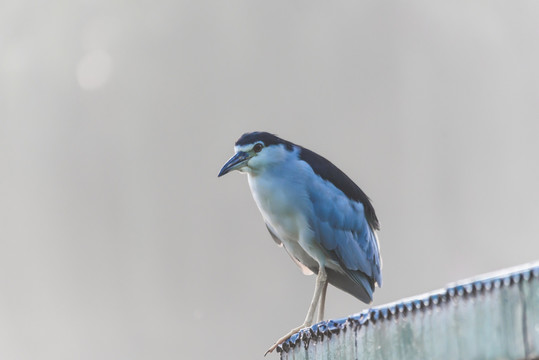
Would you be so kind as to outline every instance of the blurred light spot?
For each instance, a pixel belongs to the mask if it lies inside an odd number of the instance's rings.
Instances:
[[[112,69],[112,60],[109,54],[102,50],[97,51],[93,51],[86,54],[79,62],[77,68],[77,79],[81,88],[85,90],[95,90],[106,84],[110,77]]]

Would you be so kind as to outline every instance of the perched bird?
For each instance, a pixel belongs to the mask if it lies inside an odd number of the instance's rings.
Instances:
[[[271,236],[278,245],[283,247],[305,274],[317,274],[314,294],[303,324],[279,339],[267,352],[272,351],[280,344],[302,328],[311,326],[314,322],[315,311],[318,307],[317,321],[323,320],[327,285],[329,283],[366,303],[372,302],[375,285],[382,286],[380,249],[375,231],[379,229],[379,223],[373,207],[367,195],[345,174],[332,163],[314,152],[266,132],[253,132],[242,135],[235,143],[235,155],[220,169],[219,177],[235,170],[248,174],[248,182],[253,196]]]

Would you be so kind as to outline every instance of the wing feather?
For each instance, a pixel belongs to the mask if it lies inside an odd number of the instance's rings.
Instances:
[[[311,225],[319,242],[341,265],[342,269],[356,285],[362,286],[371,299],[375,283],[381,286],[382,282],[380,253],[374,228],[369,222],[365,214],[365,206],[360,202],[351,200],[341,191],[328,182],[313,185],[313,190],[309,195],[312,202],[314,219],[311,219]],[[345,290],[349,292],[358,291],[353,289]]]

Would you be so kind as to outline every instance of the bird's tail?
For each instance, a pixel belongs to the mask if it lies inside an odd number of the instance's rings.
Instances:
[[[369,304],[373,301],[374,283],[374,279],[371,279],[359,270],[346,270],[346,274],[327,268],[328,280],[330,284],[352,295],[365,303]]]

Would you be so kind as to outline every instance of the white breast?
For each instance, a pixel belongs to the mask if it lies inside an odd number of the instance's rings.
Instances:
[[[282,241],[286,242],[293,241],[297,242],[300,236],[300,233],[307,221],[305,216],[309,209],[308,198],[297,185],[298,182],[276,174],[266,173],[262,176],[248,176],[250,188],[254,199],[265,221],[276,233]]]
[[[253,197],[266,223],[282,242],[287,252],[306,266],[314,271],[322,263],[331,267],[337,267],[336,264],[326,262],[328,258],[319,242],[315,240],[315,236],[308,222],[313,220],[313,211],[311,199],[305,189],[305,182],[312,178],[312,169],[304,162],[293,159],[280,166],[256,175],[249,174],[248,179]]]

